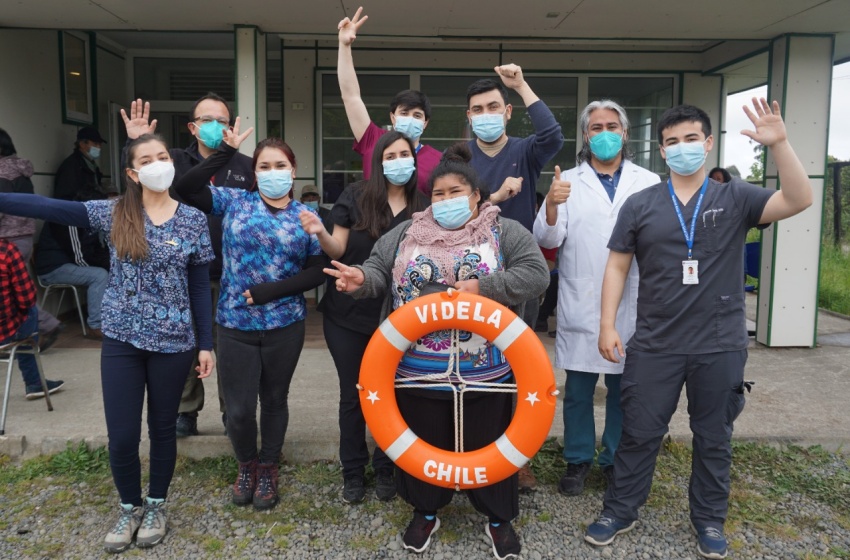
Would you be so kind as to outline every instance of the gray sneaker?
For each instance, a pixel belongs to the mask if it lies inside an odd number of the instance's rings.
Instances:
[[[104,547],[107,552],[116,553],[122,552],[131,546],[133,537],[141,523],[143,511],[142,507],[135,507],[131,504],[120,504],[119,509],[119,518],[115,525],[107,535],[104,540]]]
[[[152,547],[160,543],[167,533],[167,524],[166,505],[164,499],[154,499],[147,497],[145,502],[142,520],[136,538],[136,545],[141,548],[147,548]]]

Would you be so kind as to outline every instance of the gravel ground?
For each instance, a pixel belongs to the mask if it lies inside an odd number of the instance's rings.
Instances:
[[[336,465],[284,466],[281,472],[282,502],[271,512],[258,513],[249,508],[238,508],[228,503],[227,469],[211,470],[181,461],[169,497],[170,531],[164,542],[151,550],[129,549],[121,557],[200,559],[217,558],[353,559],[384,558],[462,559],[467,560],[494,558],[483,529],[485,521],[460,493],[440,515],[442,525],[425,554],[415,555],[403,549],[400,536],[411,515],[411,509],[398,499],[386,504],[376,500],[371,488],[365,503],[352,506],[340,502],[340,474]],[[547,558],[580,559],[605,558],[652,559],[697,559],[695,540],[688,527],[686,478],[674,469],[657,475],[653,492],[635,531],[619,537],[611,547],[594,548],[582,541],[583,529],[600,510],[603,489],[599,471],[592,473],[585,495],[571,499],[558,494],[553,484],[542,484],[535,492],[520,495],[521,516],[514,522],[523,543],[522,558],[536,560]],[[107,475],[70,483],[65,477],[47,477],[0,486],[0,558],[113,558],[101,550],[101,540],[115,519],[116,494]],[[734,521],[729,522],[730,557],[753,559],[796,559],[817,560],[850,558],[850,517],[799,494],[787,494],[780,503],[768,503],[751,491],[760,481],[749,483],[745,474],[733,484]],[[848,468],[846,461],[837,460],[822,473],[826,476]],[[772,523],[753,522],[769,512]]]

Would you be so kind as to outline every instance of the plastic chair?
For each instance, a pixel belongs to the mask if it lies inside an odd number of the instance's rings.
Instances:
[[[60,311],[65,292],[63,291],[69,289],[73,291],[74,296],[82,330],[83,336],[87,335],[86,324],[81,305],[77,286],[72,284],[61,284],[63,283],[49,284],[45,283],[40,277],[36,276],[39,286],[45,290],[42,297],[41,306],[44,307],[51,290],[64,290],[59,292],[60,294],[59,301],[55,315]]]
[[[0,346],[0,363],[7,363],[5,389],[3,401],[2,412],[0,415],[0,436],[5,435],[5,427],[11,384],[12,373],[14,368],[15,358],[16,354],[31,354],[35,356],[36,363],[42,387],[45,394],[45,399],[48,411],[54,411],[50,397],[40,357],[40,352],[38,344],[31,337],[20,341],[14,341]]]

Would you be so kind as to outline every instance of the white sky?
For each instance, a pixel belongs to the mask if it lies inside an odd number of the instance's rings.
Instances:
[[[740,134],[740,130],[753,128],[742,109],[743,104],[751,104],[752,96],[761,97],[766,96],[767,86],[728,96],[726,108],[726,134],[723,142],[724,158],[724,166],[736,165],[744,178],[748,175],[750,167],[755,161],[755,156],[748,138]],[[828,154],[840,160],[850,160],[850,107],[850,62],[834,66],[831,100]],[[792,146],[796,139],[791,138]]]

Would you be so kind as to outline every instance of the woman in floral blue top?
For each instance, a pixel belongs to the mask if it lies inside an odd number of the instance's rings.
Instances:
[[[303,292],[323,283],[322,267],[325,261],[317,239],[302,228],[299,213],[309,208],[292,198],[291,188],[296,172],[295,156],[287,144],[275,137],[259,142],[252,158],[258,187],[249,191],[209,186],[209,178],[228,161],[253,128],[239,135],[239,117],[232,130],[226,130],[219,151],[184,175],[175,186],[178,194],[194,207],[223,218],[221,291],[217,307],[219,374],[227,413],[227,431],[239,463],[239,473],[232,489],[232,502],[239,505],[253,504],[257,510],[275,507],[279,500],[277,491],[278,465],[288,423],[288,391],[304,342],[306,309]],[[261,405],[259,428],[261,445],[258,451],[256,410],[258,397]]]
[[[111,472],[121,500],[118,521],[103,543],[109,553],[128,549],[134,536],[138,547],[156,546],[167,533],[165,501],[176,461],[175,423],[182,389],[196,350],[199,346],[199,377],[207,377],[213,369],[211,322],[212,311],[209,299],[208,263],[214,259],[205,217],[193,208],[178,203],[167,194],[174,176],[174,166],[164,141],[156,135],[143,135],[129,144],[126,192],[119,199],[82,202],[56,200],[30,194],[0,194],[0,206],[9,214],[32,217],[83,228],[91,228],[108,234],[111,260],[109,282],[103,302],[101,378],[108,435]],[[139,450],[142,412],[147,389],[147,420],[150,443],[150,477],[148,497],[142,501]]]

